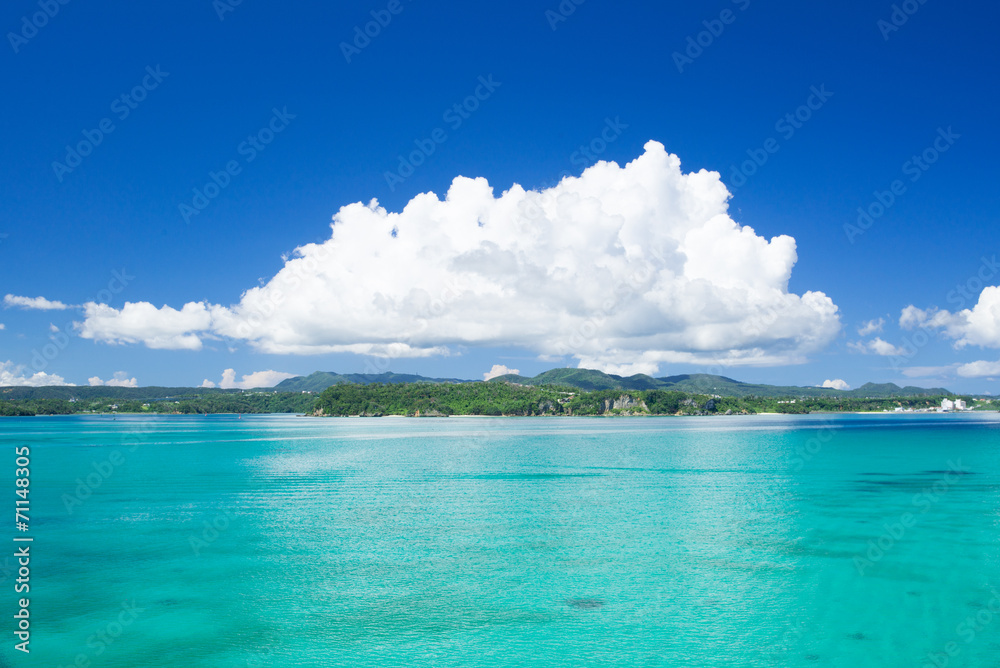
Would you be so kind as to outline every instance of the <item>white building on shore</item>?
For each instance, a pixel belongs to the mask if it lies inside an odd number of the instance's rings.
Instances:
[[[963,411],[968,410],[967,403],[961,399],[951,400],[946,398],[942,400],[940,411],[946,412],[954,410],[959,411]]]

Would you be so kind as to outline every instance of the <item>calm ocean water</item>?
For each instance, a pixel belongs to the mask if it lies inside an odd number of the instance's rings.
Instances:
[[[989,416],[764,416],[721,418],[325,419],[278,416],[3,418],[0,439],[7,454],[1,474],[13,507],[14,446],[31,448],[31,655],[14,651],[14,517],[9,516],[8,545],[0,554],[4,617],[2,661],[14,666],[199,667],[332,666],[791,666],[895,667],[1000,666],[1000,419]]]

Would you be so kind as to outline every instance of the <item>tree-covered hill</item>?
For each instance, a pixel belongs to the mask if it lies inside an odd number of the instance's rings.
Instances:
[[[877,385],[870,383],[854,390],[843,391],[830,388],[790,386],[780,386],[746,383],[722,376],[709,374],[688,374],[656,378],[641,374],[626,377],[585,369],[554,369],[532,377],[506,375],[495,378],[490,382],[506,382],[532,386],[547,385],[562,385],[587,390],[619,389],[630,390],[667,389],[684,392],[736,397],[757,396],[791,398],[820,397],[883,398],[906,396],[938,396],[951,394],[948,390],[941,388],[900,387],[891,383]]]
[[[255,390],[170,387],[80,387],[76,386],[0,387],[0,415],[22,415],[94,412],[179,413],[252,413],[275,412],[310,413],[320,407],[329,415],[427,415],[539,415],[635,413],[673,414],[697,411],[714,397],[713,405],[737,412],[782,412],[820,410],[891,410],[896,406],[925,408],[953,394],[944,388],[900,387],[891,383],[865,385],[850,391],[813,387],[777,386],[746,383],[719,375],[693,374],[656,378],[641,374],[624,377],[595,370],[563,368],[550,370],[533,377],[506,375],[484,382],[447,378],[430,379],[410,374],[339,374],[324,372],[288,379],[273,388]],[[673,410],[674,400],[688,402]],[[621,408],[634,399],[638,404]]]
[[[273,388],[278,391],[305,391],[320,392],[333,385],[342,383],[369,384],[375,383],[390,384],[423,382],[438,383],[461,383],[470,381],[451,378],[447,379],[427,378],[412,374],[398,374],[390,372],[378,374],[340,374],[332,372],[317,371],[307,376],[299,376],[286,379]]]
[[[453,384],[416,383],[412,384],[337,384],[326,389],[315,402],[317,415],[334,416],[414,416],[484,415],[523,416],[554,415],[695,415],[724,414],[838,412],[861,411],[893,411],[897,409],[936,410],[944,396],[916,396],[892,398],[853,397],[844,395],[833,397],[809,397],[795,400],[758,396],[726,397],[664,389],[636,390],[609,389],[581,390],[563,385],[528,385],[500,381]],[[965,397],[971,406],[996,409],[996,404],[976,403],[972,397]]]
[[[144,413],[148,414],[239,413],[310,413],[317,397],[313,394],[264,391],[220,390],[201,388],[115,388],[99,387],[57,388],[0,388],[0,416],[47,415],[86,413]],[[34,391],[16,392],[7,392],[12,389]],[[44,390],[66,390],[57,392],[49,392]]]

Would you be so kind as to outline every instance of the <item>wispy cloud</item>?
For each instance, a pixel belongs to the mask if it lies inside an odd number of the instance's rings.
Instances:
[[[961,365],[957,369],[957,374],[962,377],[971,378],[1000,376],[1000,361],[976,361]]]
[[[852,342],[847,344],[849,348],[865,354],[874,354],[882,356],[902,356],[908,354],[904,348],[896,346],[878,337],[866,342]]]
[[[901,373],[906,377],[915,378],[945,377],[954,374],[958,365],[953,363],[952,365],[936,366],[920,366],[908,367],[900,369]]]
[[[4,298],[4,305],[8,308],[14,307],[31,310],[66,310],[73,307],[60,301],[51,301],[41,296],[33,298],[8,294]]]
[[[863,324],[857,331],[860,336],[868,336],[875,333],[880,333],[884,330],[885,319],[880,317],[876,320],[871,320]]]

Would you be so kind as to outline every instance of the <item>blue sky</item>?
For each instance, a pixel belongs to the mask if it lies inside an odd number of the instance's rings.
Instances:
[[[838,378],[855,387],[870,380],[994,393],[1000,372],[1000,306],[984,288],[1000,285],[997,224],[997,20],[996,3],[890,2],[791,3],[748,0],[685,3],[519,2],[490,5],[376,1],[282,5],[254,0],[177,2],[160,6],[53,4],[17,0],[2,9],[5,137],[0,164],[0,293],[11,296],[0,309],[0,361],[9,378],[39,379],[38,371],[77,384],[135,377],[140,385],[192,385],[269,370],[284,373],[383,370],[480,379],[496,363],[528,374],[589,361],[609,370],[653,370],[656,375],[709,371],[753,381],[811,385]],[[727,215],[766,241],[784,234],[794,238],[796,260],[786,287],[777,278],[759,293],[823,293],[836,307],[836,321],[782,309],[758,340],[717,340],[713,313],[678,314],[677,337],[633,335],[673,323],[665,296],[655,319],[642,323],[644,294],[629,295],[630,306],[595,320],[584,298],[564,291],[568,329],[590,320],[615,354],[552,343],[566,332],[530,321],[531,310],[563,312],[534,294],[546,290],[545,259],[572,257],[573,271],[587,275],[576,243],[537,252],[533,288],[510,296],[518,263],[446,306],[448,321],[424,323],[414,336],[412,309],[379,305],[377,333],[365,329],[376,316],[345,311],[393,295],[379,280],[386,271],[417,285],[435,260],[363,262],[378,252],[360,231],[327,259],[340,273],[317,270],[326,283],[312,294],[304,281],[294,308],[327,314],[297,349],[286,336],[308,317],[286,303],[244,337],[219,324],[221,310],[204,326],[158,309],[194,303],[233,308],[246,290],[268,284],[300,245],[329,242],[331,218],[344,206],[374,200],[392,214],[426,191],[443,198],[457,176],[486,178],[498,198],[514,184],[540,191],[602,159],[624,168],[605,177],[640,178],[624,166],[648,152],[651,139],[679,158],[681,172],[716,171],[732,194]],[[707,242],[710,262],[744,267],[713,298],[762,268],[728,257],[722,243]],[[543,228],[562,239],[603,229],[578,227],[573,215],[553,216]],[[416,213],[399,221],[400,237],[444,233]],[[673,304],[698,302],[693,283],[663,278]],[[605,203],[612,188],[596,174],[573,193]],[[892,203],[864,229],[854,229],[859,207],[878,213],[896,182]],[[382,357],[393,338],[422,352]],[[345,231],[372,224],[361,211],[342,218]],[[496,322],[491,321],[491,284],[504,285]],[[97,138],[101,141],[79,161],[66,150]],[[212,176],[224,185],[212,199],[198,200]],[[424,147],[411,174],[399,162]],[[531,256],[530,239],[504,251]],[[38,296],[71,308],[39,310]],[[125,303],[149,303],[151,311],[126,312]],[[681,176],[655,173],[677,188]],[[911,162],[926,151],[933,164]]]

